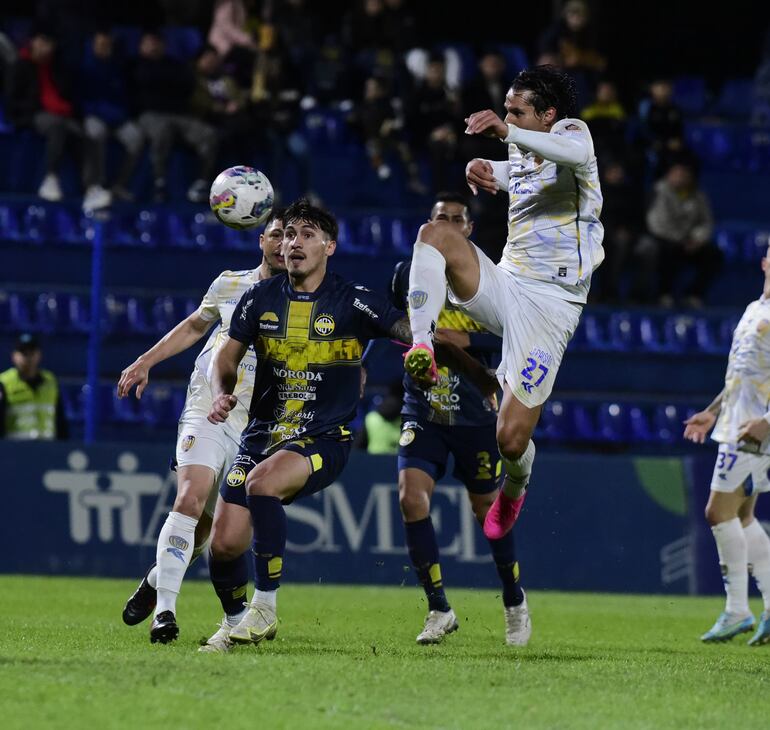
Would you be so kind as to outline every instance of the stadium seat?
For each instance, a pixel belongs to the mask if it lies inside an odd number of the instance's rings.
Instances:
[[[560,400],[548,400],[543,407],[539,426],[542,430],[544,437],[552,441],[567,441],[572,440],[574,433],[573,424],[571,418],[571,412],[567,403]]]
[[[696,328],[696,320],[692,316],[680,314],[667,317],[663,326],[665,349],[672,352],[693,352],[699,350]]]
[[[698,317],[695,321],[695,337],[698,351],[710,354],[726,354],[729,349],[729,342],[725,342],[720,334],[719,329],[718,322],[712,318],[702,317]]]
[[[18,211],[11,205],[4,204],[0,206],[0,241],[17,241],[20,237]]]
[[[749,78],[726,79],[721,89],[715,108],[720,116],[748,121],[752,111],[754,96],[754,80]]]
[[[162,215],[152,210],[144,209],[139,211],[135,221],[136,239],[137,245],[148,247],[156,247],[168,243],[167,236],[164,228]]]
[[[587,349],[594,350],[608,350],[611,346],[606,336],[605,328],[599,315],[592,313],[586,313],[583,318],[583,336]]]
[[[705,109],[708,98],[708,93],[705,78],[692,76],[682,76],[674,79],[673,86],[673,99],[676,105],[678,105],[684,114],[694,116],[702,113]]]
[[[639,406],[631,406],[629,409],[629,438],[632,443],[646,443],[655,441],[656,437],[651,427],[649,417],[643,408]]]
[[[583,403],[576,403],[572,410],[572,420],[574,424],[574,436],[575,440],[584,441],[594,441],[599,439],[599,435],[596,428],[594,414],[589,404]]]
[[[667,347],[662,338],[659,324],[654,316],[650,315],[642,315],[639,320],[639,332],[641,345],[644,350],[650,352],[660,352],[665,351]]]
[[[28,206],[23,214],[21,230],[21,238],[28,242],[38,244],[53,239],[52,222],[49,216],[49,211],[47,207],[42,205],[33,204]]]
[[[152,308],[152,318],[151,325],[157,333],[165,333],[171,329],[197,309],[198,302],[190,298],[183,298],[168,296],[157,298]]]
[[[743,257],[746,262],[751,263],[758,263],[767,253],[768,247],[770,244],[770,231],[766,230],[755,230],[748,233],[744,238]]]
[[[655,407],[654,420],[654,431],[657,441],[670,444],[677,443],[681,441],[684,429],[683,422],[688,415],[684,407],[673,404],[660,404]]]
[[[148,424],[163,427],[173,426],[178,421],[181,411],[179,400],[174,388],[169,385],[160,385],[156,383],[150,386],[143,395],[143,418]]]
[[[228,247],[234,243],[234,239],[225,239],[225,232],[231,230],[217,221],[213,214],[198,212],[193,217],[190,227],[190,233],[196,247],[205,248],[215,248]]]
[[[0,324],[0,328],[11,332],[15,332],[34,329],[31,314],[31,307],[28,298],[21,294],[4,291],[0,291]]]
[[[81,222],[81,216],[64,207],[58,206],[53,210],[48,212],[53,218],[51,229],[57,243],[62,242],[70,244],[85,244],[87,240],[84,226]]]
[[[600,439],[604,441],[618,443],[625,443],[629,442],[631,434],[629,411],[627,406],[619,402],[599,403],[597,410],[597,433]]]
[[[640,334],[639,323],[636,317],[630,313],[626,312],[617,312],[610,315],[607,328],[608,332],[608,346],[612,349],[624,352],[630,352],[636,350],[640,347]]]

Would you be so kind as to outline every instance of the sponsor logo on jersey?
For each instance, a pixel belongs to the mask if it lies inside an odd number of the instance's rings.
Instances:
[[[565,126],[565,129],[568,130],[579,131],[581,130],[580,126],[570,123]]]
[[[371,308],[359,299],[355,298],[353,305],[354,307],[367,314],[370,318],[375,319],[379,319],[378,314],[374,312]]]
[[[558,270],[558,276],[561,277],[566,277],[567,275],[567,267],[559,267]]]
[[[195,435],[187,435],[182,439],[181,446],[181,451],[186,452],[191,449],[195,442]]]
[[[273,375],[277,377],[302,380],[314,381],[319,382],[323,381],[323,373],[317,373],[310,371],[295,370],[277,367],[273,366]]]
[[[277,322],[279,321],[279,317],[276,313],[271,311],[268,311],[263,313],[260,317],[260,321],[264,321]]]
[[[189,542],[182,537],[177,535],[172,535],[167,539],[170,545],[181,550],[186,550],[189,546]]]
[[[332,334],[335,328],[335,322],[331,314],[321,314],[316,317],[313,327],[316,333],[322,336],[326,336]]]
[[[426,303],[428,299],[428,295],[427,292],[420,290],[415,290],[409,294],[410,305],[412,309],[417,309],[423,307]]]
[[[247,311],[251,304],[253,303],[254,299],[252,298],[253,299],[248,299],[245,303],[240,314],[240,319],[244,320],[245,322],[247,315]]]
[[[243,485],[246,479],[246,473],[243,468],[237,466],[233,466],[228,473],[226,480],[227,485],[231,487],[238,487]]]
[[[357,290],[366,292],[370,292],[371,290],[366,287],[362,285],[356,285],[354,288]]]

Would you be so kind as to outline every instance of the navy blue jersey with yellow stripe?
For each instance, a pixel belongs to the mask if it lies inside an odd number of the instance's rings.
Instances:
[[[434,423],[450,425],[483,425],[496,422],[496,413],[475,385],[465,377],[445,367],[440,367],[438,384],[428,389],[420,388],[407,373],[404,377],[404,400],[401,413],[405,416],[427,420]],[[492,367],[494,358],[498,358],[502,345],[502,339],[490,333],[464,313],[447,302],[440,314],[437,324],[437,328],[447,328],[469,333],[470,345],[467,352],[488,367]],[[391,285],[391,300],[396,308],[406,311],[411,261],[397,263]]]
[[[323,435],[343,439],[351,437],[347,425],[354,417],[360,396],[361,354],[369,338],[386,336],[394,323],[403,316],[382,296],[328,272],[318,289],[311,293],[294,291],[286,274],[258,282],[245,292],[231,317],[229,336],[245,344],[253,344],[257,355],[257,369],[247,425],[240,442],[253,453],[269,453],[283,444],[298,438]]]

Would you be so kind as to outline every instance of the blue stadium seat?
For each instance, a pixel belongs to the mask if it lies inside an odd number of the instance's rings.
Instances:
[[[619,443],[626,443],[630,441],[631,433],[629,410],[626,405],[618,402],[604,403],[598,404],[597,411],[597,432],[600,439],[604,441]]]
[[[198,212],[193,217],[190,227],[191,236],[196,246],[203,248],[215,248],[228,247],[233,243],[233,239],[225,239],[225,232],[230,230],[216,219],[213,214]]]
[[[611,314],[608,323],[608,342],[610,349],[626,352],[631,352],[637,350],[641,345],[639,321],[636,316],[628,312],[616,312]]]
[[[630,440],[634,443],[648,443],[653,441],[657,438],[651,427],[649,417],[643,408],[639,406],[632,406],[629,410],[629,418]]]
[[[725,342],[719,331],[719,325],[715,320],[705,317],[698,317],[695,321],[695,334],[697,345],[697,349],[701,352],[712,354],[726,354],[729,349],[729,341]]]
[[[653,316],[649,315],[641,315],[639,322],[639,326],[640,342],[643,349],[649,352],[661,352],[666,350],[667,348],[662,338],[659,324]]]
[[[723,84],[715,107],[718,114],[723,117],[741,119],[747,122],[752,112],[754,96],[754,81],[750,78],[739,78],[735,79],[729,79]]]
[[[705,109],[707,102],[708,93],[705,78],[692,76],[682,76],[674,79],[673,86],[673,100],[680,107],[684,114],[691,115],[697,115],[702,113]]]
[[[33,204],[28,206],[23,214],[21,230],[21,239],[33,243],[42,243],[54,238],[52,228],[53,224],[50,216],[48,208],[42,205]]]
[[[168,243],[165,228],[163,224],[163,216],[152,210],[144,209],[139,211],[135,221],[136,239],[136,244],[141,246],[150,247],[156,247],[160,245],[164,245]]]
[[[168,26],[163,29],[163,35],[166,45],[166,49],[168,54],[179,60],[184,61],[190,60],[199,52],[203,45],[203,39],[198,28],[190,26]]]
[[[583,316],[583,335],[587,349],[592,350],[608,350],[611,346],[607,338],[606,333],[605,325],[597,314],[589,312]]]
[[[666,318],[663,328],[665,345],[665,350],[673,352],[695,352],[699,350],[696,327],[696,322],[695,318],[689,315],[681,314],[676,314]]]
[[[574,435],[574,430],[571,411],[568,403],[558,400],[548,400],[543,407],[539,426],[542,430],[544,437],[552,441],[568,441],[573,439]]]
[[[684,428],[683,421],[695,411],[691,408],[689,412],[682,405],[668,404],[660,404],[655,407],[654,420],[654,430],[657,441],[672,444],[681,442],[683,436]]]
[[[178,420],[181,412],[178,396],[175,397],[175,389],[168,385],[160,385],[156,383],[147,388],[142,398],[144,420],[149,424],[164,427],[173,426]]]
[[[768,247],[770,244],[770,231],[766,230],[754,230],[746,234],[744,240],[743,258],[747,263],[758,263],[767,253]]]
[[[151,325],[156,332],[164,333],[171,329],[197,309],[198,302],[190,298],[183,298],[168,296],[157,298],[152,308],[152,318]]]
[[[741,245],[741,236],[737,231],[724,228],[717,228],[715,238],[716,244],[722,253],[726,262],[730,263],[736,261],[742,256]]]
[[[11,205],[4,204],[0,206],[0,240],[14,241],[19,240],[20,236],[18,211]]]
[[[581,403],[576,403],[572,410],[572,420],[574,424],[574,439],[581,441],[594,441],[599,439],[599,434],[596,427],[595,416],[593,410],[589,404]]]
[[[87,241],[86,232],[80,215],[64,207],[57,206],[55,210],[49,212],[53,219],[52,230],[54,236],[57,243],[62,242],[72,244],[85,244]]]
[[[33,329],[30,304],[27,297],[18,293],[4,291],[0,291],[0,328],[7,331],[14,332]]]
[[[111,405],[111,409],[109,412],[109,421],[114,422],[132,424],[139,423],[146,420],[145,416],[143,398],[139,399],[135,398],[133,393],[127,397],[121,398],[118,397],[115,388],[110,387],[109,397],[106,393],[101,393],[102,405],[109,398]]]
[[[208,244],[208,240],[204,237],[199,241],[192,231],[193,220],[181,214],[174,212],[166,212],[164,224],[165,232],[165,244],[171,247],[186,248],[206,248]]]

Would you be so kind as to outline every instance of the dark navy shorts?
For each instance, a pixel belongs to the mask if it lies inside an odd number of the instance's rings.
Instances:
[[[285,505],[300,498],[308,496],[322,490],[334,482],[343,470],[347,462],[351,447],[351,441],[343,441],[327,438],[305,438],[285,445],[278,450],[292,451],[306,457],[309,461],[312,470],[304,486],[289,499],[283,500]],[[255,454],[241,448],[222,481],[219,492],[225,502],[247,507],[246,496],[246,484],[247,476],[254,467],[277,452],[267,455],[261,453]]]
[[[463,483],[470,493],[483,494],[491,492],[497,488],[502,466],[495,436],[495,424],[483,426],[450,426],[437,424],[404,416],[402,426],[398,456],[398,469],[417,468],[427,473],[436,482],[444,476],[449,454],[455,458],[453,476]]]

